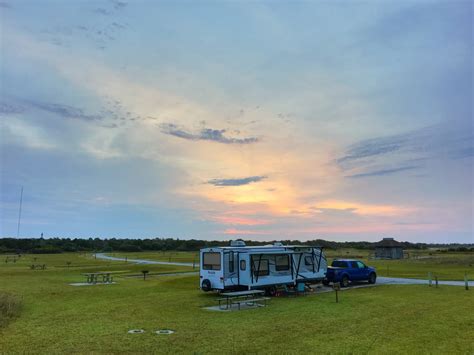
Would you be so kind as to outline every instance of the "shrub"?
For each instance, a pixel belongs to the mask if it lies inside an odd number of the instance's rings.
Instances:
[[[5,326],[13,319],[19,315],[21,308],[21,301],[18,297],[11,294],[0,292],[0,328]]]

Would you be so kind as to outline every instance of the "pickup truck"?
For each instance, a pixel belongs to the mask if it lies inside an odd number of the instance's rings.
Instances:
[[[345,259],[337,259],[332,262],[331,266],[328,267],[325,279],[323,280],[323,284],[327,285],[331,282],[334,283],[339,282],[342,287],[347,287],[351,281],[367,281],[371,284],[374,284],[376,281],[376,272],[375,268],[367,266],[359,260]]]

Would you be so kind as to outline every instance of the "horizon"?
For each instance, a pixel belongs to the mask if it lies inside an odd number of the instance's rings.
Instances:
[[[108,235],[120,239],[144,239],[146,235],[173,235],[180,239],[223,240],[252,238],[258,241],[281,240],[378,241],[385,237],[416,243],[474,243],[472,74],[472,2],[466,1],[347,2],[343,3],[319,2],[140,2],[112,0],[86,2],[0,1],[2,49],[0,115],[2,122],[0,149],[1,159],[0,236],[17,235],[20,193],[24,187],[19,237]]]
[[[47,240],[52,239],[88,240],[92,239],[107,240],[153,240],[157,239],[162,240],[170,240],[181,241],[179,240],[187,241],[194,240],[194,241],[217,242],[229,242],[237,240],[241,240],[245,242],[298,242],[319,241],[338,243],[377,243],[386,238],[390,238],[392,237],[382,237],[378,240],[371,241],[367,240],[342,240],[338,241],[322,238],[311,238],[306,240],[288,239],[247,239],[243,238],[231,239],[202,239],[190,237],[189,238],[169,237],[140,237],[136,238],[130,237],[67,237],[51,236],[29,237],[10,237],[0,236],[0,240],[5,239],[31,239],[35,240],[39,239],[43,239]],[[473,246],[474,242],[466,243],[455,242],[443,243],[429,243],[406,240],[398,240],[394,238],[397,242],[401,243],[435,245],[456,245]]]

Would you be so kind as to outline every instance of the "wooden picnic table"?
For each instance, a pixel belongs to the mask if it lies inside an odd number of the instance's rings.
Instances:
[[[109,283],[113,282],[113,277],[111,276],[112,272],[96,272],[92,273],[83,273],[84,277],[85,275],[88,283],[95,284],[99,281],[99,277],[103,278],[102,279],[101,282],[104,283]]]
[[[266,301],[266,298],[260,298],[260,296],[263,296],[265,292],[264,290],[248,290],[244,291],[227,292],[221,294],[222,298],[218,299],[219,304],[219,308],[222,308],[223,301],[225,301],[225,309],[229,309],[232,305],[234,303],[238,304],[239,310],[241,302],[246,303],[250,302],[254,303],[258,301]]]

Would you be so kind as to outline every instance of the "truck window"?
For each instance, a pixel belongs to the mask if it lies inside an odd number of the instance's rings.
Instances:
[[[358,268],[366,268],[366,265],[359,261],[357,263]]]
[[[275,258],[275,270],[278,271],[285,271],[289,270],[290,266],[289,261],[289,256],[287,255],[276,255]]]
[[[212,252],[206,252],[204,253],[203,254],[203,269],[206,270],[220,270],[221,268],[221,255],[220,253]]]
[[[351,261],[350,264],[351,264],[351,268],[359,268],[358,263],[354,261]]]
[[[334,260],[331,265],[332,266],[334,267],[347,268],[347,265],[345,261]]]

